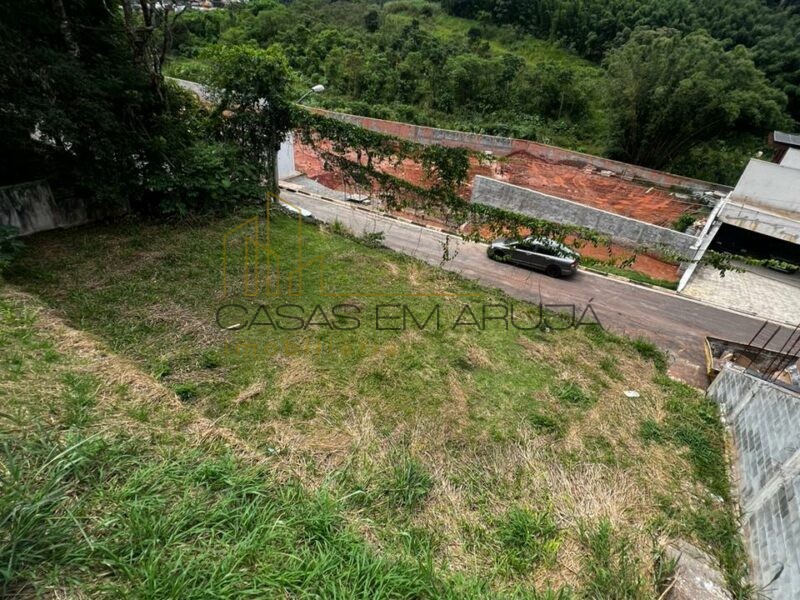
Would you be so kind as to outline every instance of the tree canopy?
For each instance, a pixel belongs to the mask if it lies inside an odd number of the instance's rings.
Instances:
[[[248,46],[218,46],[206,48],[202,56],[215,66],[209,72],[208,81],[214,89],[217,97],[214,112],[223,139],[242,148],[251,163],[262,167],[265,180],[273,193],[277,193],[277,153],[291,126],[291,104],[288,98],[289,76],[288,62],[282,51],[276,47],[264,50]]]
[[[451,15],[472,18],[483,16],[493,22],[510,25],[539,37],[555,41],[592,60],[601,61],[609,51],[624,44],[637,28],[657,29],[663,27],[675,29],[685,34],[703,29],[729,49],[741,44],[752,50],[756,66],[765,73],[771,83],[789,96],[791,113],[796,118],[800,118],[800,5],[782,0],[675,0],[583,0],[579,3],[572,0],[443,0],[442,5]]]
[[[669,29],[651,30],[643,29],[634,32],[626,44],[610,53],[607,60],[609,93],[609,100],[613,106],[613,152],[624,160],[656,168],[664,168],[697,144],[719,136],[719,132],[731,129],[766,129],[787,123],[782,111],[786,96],[770,86],[761,72],[757,70],[747,50],[740,45],[727,52],[721,43],[702,31],[684,35]]]
[[[175,29],[176,55],[171,67],[177,76],[201,79],[208,64],[202,49],[213,44],[283,49],[295,83],[325,85],[326,93],[309,100],[339,111],[418,124],[530,139],[595,154],[619,157],[676,172],[730,184],[735,182],[748,158],[765,147],[767,130],[779,123],[793,127],[779,115],[793,106],[794,86],[800,79],[800,43],[796,43],[800,20],[794,8],[785,4],[764,5],[757,0],[679,0],[667,3],[654,0],[447,0],[442,4],[420,0],[386,3],[350,0],[295,0],[287,4],[269,0],[254,0],[231,10],[187,14]],[[656,108],[636,111],[637,123],[623,121],[632,115],[620,102],[619,69],[612,74],[610,57],[642,30],[670,29],[675,37],[670,53],[686,53],[691,46],[710,53],[699,65],[687,65],[692,75],[684,78],[669,62],[640,63],[635,74],[644,92],[650,84],[670,87],[684,79],[679,98],[670,99],[670,110]],[[680,130],[682,137],[659,138],[659,143],[676,142],[669,147],[640,148],[661,131]],[[701,106],[703,117],[687,119],[681,111],[704,102],[722,110],[713,114]],[[446,16],[440,6],[451,13],[475,19],[469,22]],[[639,141],[629,139],[636,128]]]
[[[169,4],[154,3],[129,0],[30,0],[23,3],[0,0],[2,14],[14,16],[0,22],[0,50],[5,60],[0,75],[0,183],[6,184],[46,177],[59,187],[59,195],[74,194],[97,204],[117,203],[144,212],[172,213],[211,208],[254,195],[257,177],[237,145],[226,144],[195,98],[164,82],[161,71],[177,16]]]
[[[81,190],[90,188],[100,195],[115,195],[116,183],[137,178],[142,160],[148,160],[155,149],[151,143],[160,133],[162,116],[166,109],[149,80],[147,72],[133,62],[120,14],[107,10],[100,1],[75,2],[66,7],[60,3],[37,0],[21,3],[3,0],[3,13],[14,17],[4,19],[0,25],[0,49],[5,66],[0,72],[0,138],[4,159],[0,164],[0,172],[4,182],[46,175],[72,180]]]

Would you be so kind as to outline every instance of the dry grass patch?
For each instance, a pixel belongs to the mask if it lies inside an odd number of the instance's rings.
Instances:
[[[447,378],[449,391],[449,400],[445,400],[442,404],[440,411],[442,425],[445,430],[445,439],[455,439],[467,425],[469,421],[469,410],[468,393],[464,388],[464,384],[469,385],[469,375],[462,374],[461,377],[452,370],[448,372]]]
[[[234,405],[238,405],[249,402],[262,394],[266,390],[267,386],[265,382],[261,381],[257,381],[241,391],[233,400]]]
[[[306,386],[316,381],[319,377],[313,362],[308,358],[304,356],[278,356],[275,361],[278,368],[278,372],[276,380],[276,387],[281,393],[285,393],[291,389]]]
[[[133,362],[113,354],[100,340],[85,332],[71,328],[51,310],[46,308],[34,296],[8,286],[2,291],[2,297],[27,310],[32,311],[35,316],[33,328],[44,337],[52,341],[57,349],[64,354],[73,355],[86,362],[91,369],[108,387],[125,387],[131,396],[139,400],[175,406],[181,405],[173,392],[143,372]]]
[[[493,361],[488,350],[469,337],[465,336],[458,339],[458,347],[463,351],[465,359],[469,367],[473,369],[496,369],[496,365]]]
[[[248,462],[260,462],[264,457],[229,429],[220,425],[218,421],[211,421],[180,401],[174,392],[143,371],[133,362],[114,354],[98,339],[90,334],[70,327],[50,309],[46,308],[33,296],[8,286],[3,289],[1,298],[11,302],[18,311],[24,311],[33,315],[31,327],[42,338],[50,341],[60,354],[67,357],[70,372],[90,374],[99,381],[91,395],[99,401],[94,409],[103,409],[103,423],[127,432],[139,431],[152,432],[154,428],[180,429],[184,425],[192,443],[200,445],[207,441],[219,440]],[[65,385],[52,378],[36,378],[36,386],[44,386],[51,397],[63,397]],[[128,415],[140,409],[146,420],[132,418]],[[17,382],[15,394],[19,393],[21,383]]]
[[[382,264],[387,270],[392,277],[397,277],[400,273],[400,269],[398,265],[391,261],[382,261]]]
[[[184,338],[191,338],[193,346],[201,348],[217,348],[222,346],[231,333],[220,328],[215,324],[213,314],[201,316],[196,312],[171,301],[167,301],[150,305],[143,308],[127,309],[123,314],[128,318],[135,319],[147,324],[167,326],[167,336],[177,342]]]

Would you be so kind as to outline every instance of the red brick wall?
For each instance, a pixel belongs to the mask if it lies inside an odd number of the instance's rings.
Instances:
[[[524,152],[536,158],[554,163],[570,165],[579,169],[591,166],[597,169],[611,171],[621,177],[632,178],[646,185],[653,185],[665,188],[678,188],[694,191],[715,191],[728,192],[731,188],[717,184],[685,177],[591,155],[585,154],[526,140],[446,130],[335,112],[321,109],[312,109],[322,114],[358,125],[370,130],[425,144],[437,143],[442,145],[464,147],[481,152],[491,151],[494,155],[505,156],[517,152]]]

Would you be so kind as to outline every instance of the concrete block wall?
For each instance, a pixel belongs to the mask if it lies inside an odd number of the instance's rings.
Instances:
[[[690,235],[553,196],[483,177],[478,175],[474,181],[471,200],[475,203],[479,203],[541,219],[557,223],[582,226],[612,237],[614,240],[636,246],[656,249],[662,247],[670,248],[684,258],[691,258],[694,253],[693,247],[698,243],[698,238]]]
[[[737,369],[727,368],[719,375],[708,389],[708,396],[719,403],[722,415],[731,431],[735,452],[734,461],[743,519],[743,531],[752,565],[752,578],[758,587],[767,586],[763,595],[774,600],[795,600],[800,597],[800,395]],[[778,578],[768,587],[769,581],[782,569]]]
[[[76,226],[89,222],[91,218],[83,201],[77,199],[56,201],[47,181],[41,180],[9,186],[0,187],[0,224],[16,227],[21,235],[27,235],[36,232],[59,228]]]
[[[664,188],[680,188],[684,190],[703,192],[711,191],[728,192],[731,188],[717,184],[654,170],[648,168],[526,140],[441,129],[329,111],[315,108],[315,112],[363,127],[367,129],[424,144],[465,147],[480,152],[489,151],[497,155],[502,156],[521,151],[541,159],[556,163],[572,165],[579,169],[590,165],[598,169],[611,171],[620,176],[629,177],[644,183]]]

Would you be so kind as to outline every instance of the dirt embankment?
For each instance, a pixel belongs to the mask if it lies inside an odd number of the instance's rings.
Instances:
[[[663,190],[644,187],[616,176],[606,176],[590,167],[583,169],[568,165],[551,163],[524,152],[515,152],[507,157],[493,161],[482,161],[472,158],[468,181],[460,192],[465,199],[470,199],[472,182],[477,174],[525,187],[615,213],[662,226],[668,226],[687,210],[687,205]],[[343,190],[346,186],[340,173],[326,169],[324,163],[313,149],[295,142],[295,163],[297,169],[330,189]],[[675,281],[679,280],[678,266],[653,256],[638,255],[629,268],[656,279]],[[582,254],[593,259],[618,263],[631,258],[634,253],[628,248],[613,243],[611,248],[586,245],[581,248]],[[417,185],[426,185],[425,172],[418,163],[406,160],[397,165],[387,164],[380,165],[381,170]],[[347,185],[347,192],[356,191]],[[421,220],[421,215],[414,215],[414,219]]]

